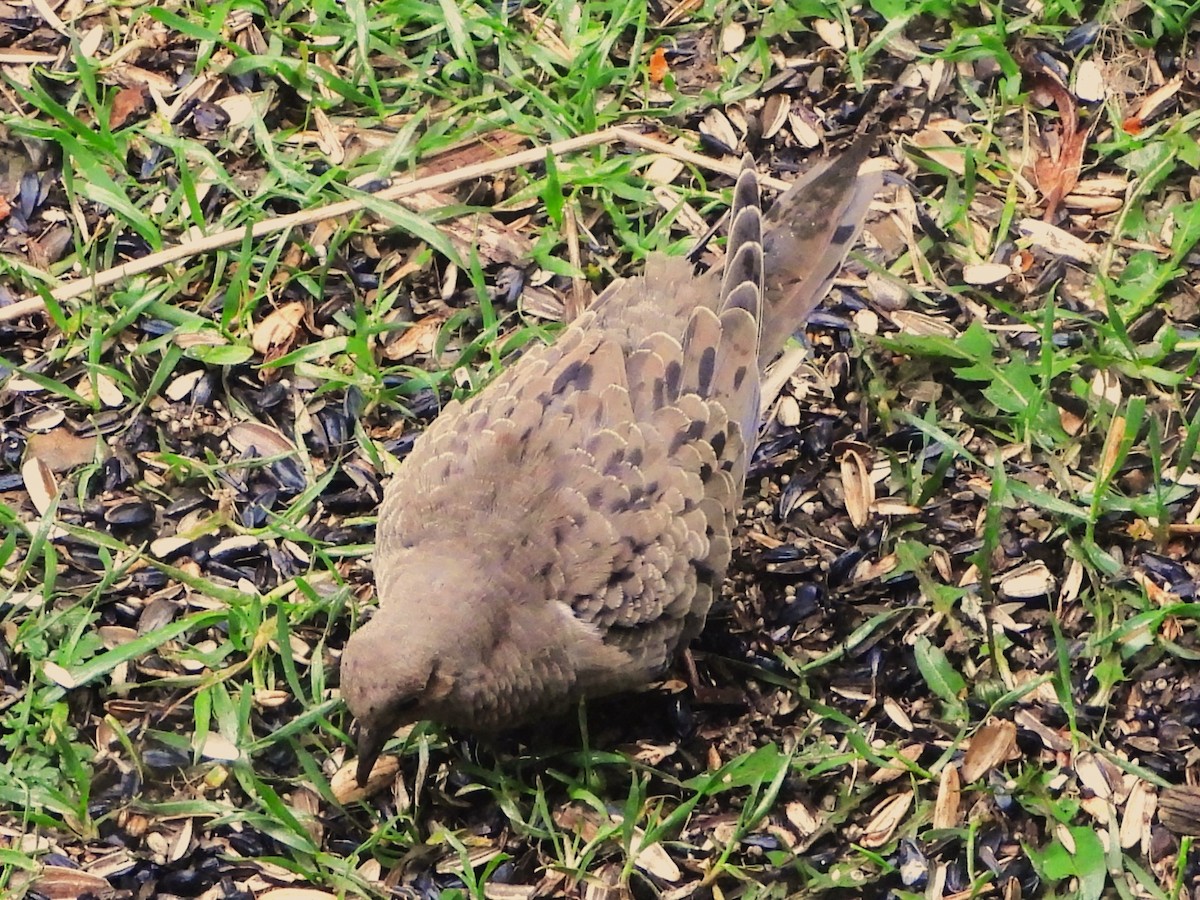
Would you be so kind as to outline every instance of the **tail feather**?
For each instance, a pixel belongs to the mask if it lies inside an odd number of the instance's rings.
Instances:
[[[858,169],[871,148],[871,140],[863,135],[843,155],[816,166],[781,195],[764,217],[762,245],[764,253],[763,312],[761,319],[760,366],[768,364],[821,301],[849,249],[860,232],[870,202],[883,184],[880,174],[859,175]]]
[[[737,308],[745,309],[762,328],[762,293],[764,274],[764,258],[762,216],[758,181],[752,157],[746,155],[734,189],[729,232],[718,310]]]

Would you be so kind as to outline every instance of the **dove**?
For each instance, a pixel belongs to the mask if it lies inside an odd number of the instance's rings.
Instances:
[[[415,443],[385,488],[379,512],[373,563],[379,607],[350,637],[341,656],[341,693],[358,723],[358,781],[364,784],[385,742],[401,726],[425,719],[476,733],[492,733],[560,711],[576,700],[635,689],[661,676],[701,629],[731,560],[732,537],[759,425],[761,374],[819,303],[861,228],[881,176],[858,173],[870,145],[861,138],[842,157],[816,165],[763,214],[754,163],[748,157],[734,186],[724,268],[697,274],[687,258],[649,255],[642,275],[615,281],[551,343],[528,351],[473,397],[449,403]]]

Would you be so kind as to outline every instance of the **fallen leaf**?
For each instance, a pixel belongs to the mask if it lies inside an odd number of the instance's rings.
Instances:
[[[135,85],[120,88],[114,97],[109,116],[109,128],[115,130],[121,127],[134,116],[146,111],[149,104],[149,93],[143,85]]]
[[[1033,92],[1047,94],[1056,107],[1059,115],[1058,131],[1045,134],[1041,151],[1034,165],[1035,180],[1043,196],[1045,206],[1044,221],[1052,221],[1064,199],[1072,190],[1077,182],[1082,166],[1083,153],[1088,136],[1096,120],[1086,129],[1080,129],[1078,108],[1074,97],[1053,72],[1037,61],[1037,55],[1032,55],[1021,61],[1023,69],[1031,76]]]

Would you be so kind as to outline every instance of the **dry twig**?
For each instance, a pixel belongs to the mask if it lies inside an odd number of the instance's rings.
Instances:
[[[370,196],[374,199],[394,201],[422,192],[444,190],[464,182],[485,177],[517,167],[538,164],[549,153],[558,156],[617,141],[648,151],[672,156],[685,162],[736,178],[739,166],[735,163],[712,159],[622,127],[615,127],[504,156],[485,162],[429,176],[396,179],[386,188]],[[333,218],[350,215],[364,209],[365,200],[352,199],[261,221],[248,228],[241,227],[190,240],[126,263],[65,283],[49,292],[49,296],[56,301],[70,300],[127,278],[206,253],[241,243],[248,233],[252,239]],[[13,320],[41,311],[45,306],[42,296],[31,296],[0,309],[0,322]],[[786,189],[788,183],[776,178],[762,177],[760,183],[776,189]]]

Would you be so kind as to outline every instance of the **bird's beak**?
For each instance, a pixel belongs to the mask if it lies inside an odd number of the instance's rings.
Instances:
[[[360,722],[357,746],[357,757],[356,780],[360,789],[365,786],[385,743],[390,735],[388,731],[370,727]]]

